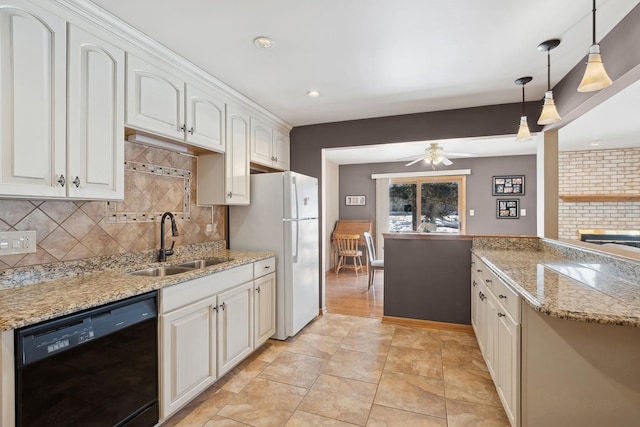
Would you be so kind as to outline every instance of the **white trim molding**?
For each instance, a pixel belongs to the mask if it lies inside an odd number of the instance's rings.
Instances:
[[[416,172],[389,173],[377,174],[372,174],[371,179],[391,178],[389,179],[398,178],[425,177],[440,176],[470,175],[471,175],[471,169],[462,169],[460,170],[448,170],[438,171]]]

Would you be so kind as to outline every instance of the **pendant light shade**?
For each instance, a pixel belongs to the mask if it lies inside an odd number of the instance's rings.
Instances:
[[[596,43],[596,1],[593,0],[592,18],[593,17],[592,45],[589,50],[587,66],[582,80],[578,88],[578,92],[590,92],[600,90],[611,85],[612,81],[606,72],[600,53],[600,49],[599,44]]]
[[[550,84],[550,50],[556,48],[560,43],[560,39],[551,39],[540,44],[537,48],[540,51],[546,51],[548,60],[547,67],[547,74],[548,88],[545,94],[543,109],[541,114],[537,122],[540,125],[546,125],[558,122],[561,118],[556,108]]]
[[[528,125],[527,121],[527,117],[525,114],[525,97],[524,86],[532,80],[532,77],[522,77],[514,81],[515,83],[522,86],[522,115],[520,119],[520,123],[517,134],[516,139],[518,142],[531,140],[531,134]]]

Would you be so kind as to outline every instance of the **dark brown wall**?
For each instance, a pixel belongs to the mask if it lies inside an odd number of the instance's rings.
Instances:
[[[536,177],[536,155],[525,155],[523,156],[513,156],[454,159],[454,164],[448,167],[440,166],[438,170],[470,169],[472,173],[467,178],[467,187],[466,208],[475,210],[475,217],[467,217],[466,232],[470,234],[503,234],[536,235],[536,196],[537,192]],[[368,219],[375,220],[375,180],[371,179],[371,174],[421,171],[432,170],[419,163],[406,168],[404,162],[349,165],[342,165],[339,170],[340,190],[339,198],[340,204],[339,219]],[[492,196],[491,179],[495,175],[525,175],[525,195],[513,197],[520,199],[520,208],[527,208],[527,216],[516,219],[496,219],[496,196]],[[345,206],[345,195],[366,195],[366,206]]]

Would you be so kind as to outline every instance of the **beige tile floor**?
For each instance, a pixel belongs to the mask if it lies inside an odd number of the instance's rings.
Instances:
[[[283,342],[271,340],[200,396],[167,421],[164,426],[195,427],[240,426],[425,426],[505,426],[509,425],[473,333],[400,326],[382,323],[380,319],[362,318],[336,314],[328,314],[315,320],[295,337]]]

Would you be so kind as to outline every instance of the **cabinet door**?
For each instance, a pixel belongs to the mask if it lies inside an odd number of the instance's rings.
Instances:
[[[261,121],[255,117],[251,117],[251,161],[260,164],[271,167],[274,161],[274,157],[272,149],[272,129],[270,125]]]
[[[486,295],[487,291],[481,282],[476,278],[473,279],[476,281],[476,286],[472,287],[473,291],[472,300],[476,302],[475,316],[473,316],[476,322],[475,327],[476,336],[481,351],[486,360],[487,355],[486,351],[488,330],[487,329],[487,299]]]
[[[161,367],[160,384],[161,418],[165,418],[177,410],[211,384],[216,378],[216,316],[214,310],[217,297],[212,297],[160,316],[161,340]]]
[[[273,145],[274,167],[281,170],[290,170],[290,139],[288,135],[277,130],[273,130]]]
[[[70,24],[68,35],[68,145],[68,195],[75,198],[112,200],[124,199],[124,51]]]
[[[276,305],[276,277],[275,272],[254,280],[255,298],[255,349],[261,345],[275,333],[275,327],[276,315],[275,311]]]
[[[175,77],[162,68],[141,59],[131,54],[127,54],[127,79],[126,124],[132,127],[174,139],[184,141],[185,137],[184,104],[184,80]]]
[[[518,391],[520,387],[519,375],[520,369],[520,326],[507,314],[506,310],[500,308],[498,311],[499,315],[497,325],[497,337],[496,368],[497,379],[496,383],[498,392],[505,408],[506,413],[512,425],[517,425],[516,421],[518,418]]]
[[[218,335],[219,339],[218,348],[218,375],[222,376],[253,351],[253,312],[254,308],[253,293],[253,282],[249,282],[218,295]]]
[[[230,104],[227,107],[227,140],[225,156],[225,182],[226,198],[227,204],[239,204],[244,205],[250,203],[250,180],[249,157],[249,122],[250,124],[249,114],[236,105]]]
[[[225,102],[216,98],[192,85],[186,84],[186,91],[187,142],[196,145],[219,152],[225,152]]]
[[[24,0],[16,0],[0,8],[0,194],[7,196],[64,197],[67,190],[57,183],[62,175],[67,179],[65,158],[66,96],[66,27],[65,21]]]
[[[471,277],[471,323],[477,339],[479,341],[481,341],[479,334],[479,305],[481,302],[479,294],[479,289],[478,282],[476,278],[472,272]],[[483,345],[479,342],[480,346]]]
[[[484,293],[486,297],[485,301],[486,303],[485,323],[486,321],[486,333],[485,340],[486,344],[484,349],[485,353],[484,354],[488,369],[495,382],[496,376],[496,364],[497,360],[496,356],[497,348],[496,344],[497,338],[498,316],[498,304],[496,298],[488,288]]]

